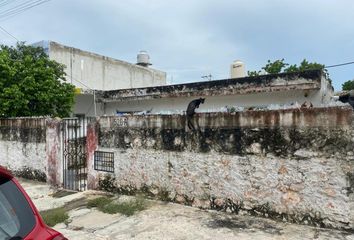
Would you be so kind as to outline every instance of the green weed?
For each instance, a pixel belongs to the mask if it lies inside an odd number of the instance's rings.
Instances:
[[[44,211],[43,211],[40,213],[44,221],[48,226],[52,227],[59,223],[66,222],[69,217],[66,210],[62,207],[61,208],[57,208]]]

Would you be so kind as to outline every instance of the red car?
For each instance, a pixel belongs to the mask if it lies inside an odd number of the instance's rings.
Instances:
[[[13,177],[9,171],[0,166],[0,240],[18,240],[22,239],[29,240],[68,240],[62,234],[48,227],[43,221],[38,211],[29,197],[17,180]]]

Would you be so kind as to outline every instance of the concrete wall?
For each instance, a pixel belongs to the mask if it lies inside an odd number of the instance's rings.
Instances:
[[[41,180],[46,180],[47,161],[46,160],[46,130],[45,119],[37,119],[26,118],[22,119],[0,119],[0,165],[7,167],[18,174],[32,178],[38,178]]]
[[[204,104],[200,105],[196,112],[215,112],[219,111],[226,106],[243,107],[245,108],[250,107],[263,107],[271,105],[289,105],[296,102],[300,105],[306,101],[310,101],[316,106],[321,106],[321,101],[322,97],[320,91],[316,90],[288,90],[290,91],[268,92],[240,95],[231,95],[209,96],[181,97],[154,99],[136,100],[131,100],[115,102],[109,102],[105,103],[104,112],[107,116],[112,116],[116,115],[116,111],[118,110],[122,112],[127,111],[141,111],[152,110],[151,113],[162,113],[169,114],[167,113],[175,114],[182,113],[186,110],[189,103],[191,100],[201,97],[205,97],[206,99]]]
[[[49,57],[66,66],[67,80],[76,86],[84,89],[109,90],[131,88],[165,85],[166,83],[166,73],[158,70],[144,67],[118,60],[70,47],[64,46],[54,42],[49,42]]]
[[[15,118],[11,119],[0,119],[0,165],[4,166],[11,170],[14,174],[21,177],[43,181],[46,181],[54,185],[60,185],[62,181],[61,178],[61,171],[62,167],[61,163],[60,136],[60,123],[56,120],[41,118]]]
[[[186,110],[188,103],[194,99],[201,97],[206,98],[205,104],[200,105],[199,112],[214,112],[219,111],[226,106],[239,108],[250,107],[258,107],[283,108],[283,105],[297,104],[299,106],[306,101],[311,103],[316,107],[320,107],[327,106],[331,101],[333,90],[329,82],[320,70],[293,73],[288,73],[231,79],[166,86],[134,89],[125,89],[112,91],[98,92],[97,97],[98,101],[104,103],[104,114],[109,116],[116,115],[116,111],[141,111],[152,110],[151,113],[181,113]]]
[[[75,95],[75,103],[72,111],[74,115],[82,115],[90,117],[94,117],[95,116],[95,112],[94,95],[92,94],[77,94],[79,95]],[[105,113],[103,111],[103,104],[98,102],[96,102],[96,116],[101,116]]]
[[[187,131],[185,117],[179,115],[116,117],[102,117],[99,121],[99,125],[93,128],[98,136],[98,150],[114,152],[115,174],[110,174],[92,170],[89,177],[91,187],[98,187],[112,191],[131,193],[142,191],[160,198],[203,208],[211,208],[233,212],[265,216],[281,220],[313,225],[354,229],[354,155],[353,151],[354,141],[353,112],[351,108],[316,108],[301,110],[258,111],[249,111],[232,114],[220,113],[198,114],[195,119],[195,124],[199,123],[200,131]]]

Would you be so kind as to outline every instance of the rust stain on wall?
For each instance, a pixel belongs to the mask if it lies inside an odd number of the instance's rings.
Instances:
[[[60,181],[59,177],[60,169],[59,164],[60,166],[60,158],[61,154],[60,149],[60,121],[58,120],[53,120],[55,119],[49,120],[49,119],[46,121],[47,125],[46,141],[47,157],[47,180],[50,184],[55,185],[60,185]]]
[[[97,188],[98,180],[94,174],[92,174],[93,169],[94,153],[97,150],[98,146],[98,126],[96,122],[95,122],[88,124],[87,129],[86,146],[87,156],[88,176],[87,182],[88,188],[89,189],[95,189]]]

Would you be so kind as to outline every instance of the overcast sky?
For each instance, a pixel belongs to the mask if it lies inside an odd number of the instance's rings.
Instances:
[[[221,0],[78,0],[52,0],[8,19],[0,19],[0,25],[20,40],[29,43],[45,40],[51,40],[74,47],[134,63],[139,49],[148,51],[154,68],[168,72],[168,81],[174,83],[201,81],[201,75],[212,74],[214,80],[229,78],[229,67],[233,60],[240,59],[245,62],[247,70],[259,70],[267,61],[285,58],[286,62],[293,64],[305,59],[328,65],[354,61],[354,0],[348,0]],[[354,78],[354,64],[329,70],[335,89],[340,90],[342,82]],[[0,43],[13,45],[16,41],[0,30]],[[25,0],[13,0],[13,5],[1,5],[5,0],[0,0],[0,14],[8,8]]]

